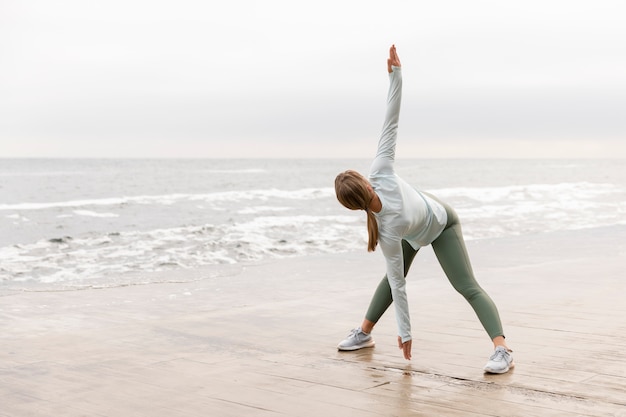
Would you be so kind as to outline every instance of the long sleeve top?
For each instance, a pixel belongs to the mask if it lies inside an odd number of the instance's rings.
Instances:
[[[369,181],[382,203],[382,210],[375,214],[378,222],[379,244],[386,260],[386,269],[395,309],[399,335],[404,343],[411,339],[411,332],[409,310],[406,291],[402,245],[402,240],[406,240],[416,250],[433,242],[442,233],[447,221],[446,209],[439,203],[418,191],[395,174],[394,166],[396,142],[402,91],[402,77],[401,68],[393,66],[390,75],[390,85],[388,93],[386,115],[376,156],[370,168]]]

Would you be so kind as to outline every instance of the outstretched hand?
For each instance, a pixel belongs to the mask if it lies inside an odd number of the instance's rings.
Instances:
[[[390,47],[389,53],[389,57],[387,61],[388,72],[391,73],[392,71],[392,66],[400,67],[401,65],[400,60],[397,54],[395,44]]]
[[[404,357],[406,360],[410,360],[411,356],[412,340],[409,340],[403,343],[401,338],[399,335],[397,339],[398,341],[398,346],[403,352]]]

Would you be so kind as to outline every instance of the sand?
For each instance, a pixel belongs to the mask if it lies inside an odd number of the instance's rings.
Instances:
[[[381,254],[358,253],[294,258],[247,265],[232,275],[217,280],[202,270],[169,272],[174,283],[66,292],[18,292],[0,297],[0,417],[43,416],[238,416],[626,416],[626,274],[626,227],[621,227],[563,232],[536,236],[467,242],[478,281],[498,303],[510,347],[514,349],[516,368],[505,375],[484,375],[482,369],[493,347],[467,303],[452,289],[437,264],[431,249],[426,247],[418,255],[410,273],[408,287],[414,337],[412,361],[404,360],[396,346],[393,310],[388,311],[374,331],[377,347],[349,353],[336,351],[336,344],[360,321],[384,268]]]

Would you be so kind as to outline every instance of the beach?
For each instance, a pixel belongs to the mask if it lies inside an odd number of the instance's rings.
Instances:
[[[218,278],[204,268],[146,273],[162,275],[124,286],[67,291],[15,291],[1,296],[0,416],[279,416],[626,416],[626,366],[622,358],[626,340],[626,285],[623,273],[626,262],[626,226],[615,226],[469,241],[467,245],[478,280],[497,303],[517,366],[506,375],[484,375],[482,369],[493,347],[467,303],[449,285],[429,247],[421,250],[412,267],[407,283],[413,328],[413,360],[404,361],[396,345],[394,312],[389,310],[374,329],[375,348],[352,352],[337,352],[336,345],[350,329],[359,325],[372,293],[385,270],[381,253],[356,252],[305,256],[240,263]]]
[[[626,417],[626,119],[619,110],[626,108],[623,43],[625,3],[551,2],[516,4],[508,2],[330,3],[258,2],[119,2],[8,2],[2,6],[0,157],[0,417],[545,417]],[[389,301],[393,305],[374,326],[375,346],[344,352],[354,339]],[[503,357],[503,336],[516,362],[500,375],[483,372]],[[454,287],[445,275],[430,244],[434,244]]]

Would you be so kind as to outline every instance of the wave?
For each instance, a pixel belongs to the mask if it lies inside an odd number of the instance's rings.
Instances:
[[[113,204],[171,204],[182,201],[202,201],[212,203],[210,208],[200,208],[202,215],[182,217],[184,222],[210,218],[214,224],[187,224],[179,227],[161,228],[164,211],[159,207],[147,216],[153,216],[154,221],[141,224],[144,229],[110,231],[120,223],[105,218],[101,232],[81,228],[49,229],[53,234],[61,230],[69,236],[40,239],[32,243],[0,247],[0,282],[80,283],[86,280],[112,279],[130,272],[171,270],[177,268],[195,268],[208,265],[235,265],[243,262],[320,253],[335,253],[365,249],[367,237],[364,215],[343,210],[338,204],[329,206],[335,195],[332,188],[306,188],[297,190],[268,189],[198,194],[174,194],[44,203],[44,207],[71,207],[72,216],[91,225],[95,220],[88,217],[115,217],[105,206]],[[626,224],[626,189],[612,184],[578,182],[572,183],[519,185],[500,187],[473,187],[443,188],[431,191],[455,207],[463,223],[465,238],[471,240]],[[50,213],[32,213],[31,219],[50,218]],[[23,217],[7,213],[6,217],[16,222]],[[51,217],[62,216],[55,210]],[[196,210],[192,204],[184,209]]]
[[[42,210],[54,208],[73,208],[97,206],[116,206],[128,204],[156,204],[169,205],[183,201],[206,202],[208,203],[242,201],[258,199],[263,200],[268,200],[272,198],[278,198],[298,200],[307,200],[331,196],[334,191],[330,188],[306,188],[297,190],[263,189],[258,190],[232,191],[198,194],[175,194],[116,197],[96,199],[63,201],[59,202],[35,203],[30,202],[7,204],[0,204],[0,210],[6,211],[13,210]]]
[[[461,197],[470,198],[482,202],[492,202],[500,200],[509,200],[513,201],[551,199],[566,200],[587,199],[597,197],[597,196],[615,193],[625,193],[624,189],[614,184],[604,183],[577,182],[575,183],[535,184],[492,187],[469,187],[447,188],[432,190],[433,194],[443,198],[454,197]]]
[[[74,210],[74,213],[77,215],[91,217],[97,217],[106,218],[115,217],[119,217],[119,215],[118,214],[110,213],[100,213],[87,210]]]
[[[259,168],[250,168],[248,169],[205,169],[199,170],[196,172],[208,173],[231,174],[254,174],[265,173],[269,172],[268,170]]]
[[[84,238],[66,236],[59,238],[43,239],[31,244],[16,245],[0,248],[0,281],[24,282],[33,280],[44,283],[81,281],[85,279],[95,279],[116,274],[141,271],[157,271],[174,268],[193,268],[206,265],[229,264],[313,253],[330,253],[352,250],[356,247],[365,247],[364,224],[361,219],[353,216],[277,216],[257,217],[248,222],[231,224],[191,226],[143,231],[119,232]]]
[[[334,196],[334,189],[330,187],[323,188],[307,188],[294,190],[266,189],[190,194],[181,193],[158,195],[149,195],[114,197],[97,199],[79,200],[40,203],[28,202],[8,204],[0,204],[0,210],[6,211],[15,210],[42,210],[54,208],[71,208],[117,206],[129,204],[150,205],[154,204],[169,205],[184,201],[214,203],[218,203],[257,200],[266,201],[275,198],[291,200],[309,200]],[[601,183],[578,182],[576,183],[536,184],[494,187],[467,187],[445,188],[430,191],[442,198],[458,198],[463,197],[482,202],[492,202],[500,200],[520,201],[546,198],[553,199],[567,199],[571,201],[578,199],[587,199],[613,193],[625,193],[624,189],[613,184]]]

